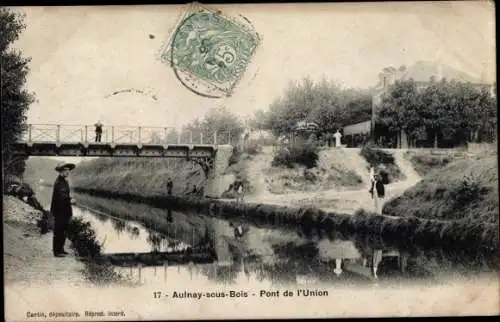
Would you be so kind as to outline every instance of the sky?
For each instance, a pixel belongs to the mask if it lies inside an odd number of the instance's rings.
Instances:
[[[307,76],[314,80],[326,78],[348,87],[375,87],[379,71],[386,66],[412,65],[419,60],[439,60],[451,66],[492,83],[496,79],[494,8],[491,2],[472,2],[398,3],[275,4],[227,5],[215,6],[230,15],[241,14],[249,20],[262,38],[261,42],[247,70],[230,98],[217,99],[201,97],[186,89],[176,78],[171,68],[159,60],[160,51],[167,41],[185,7],[181,6],[29,7],[15,8],[25,12],[27,28],[15,45],[32,58],[26,87],[37,94],[37,102],[32,105],[28,114],[28,123],[92,124],[99,119],[106,125],[179,126],[203,115],[211,107],[226,106],[244,120],[256,110],[268,108],[269,104],[283,93],[290,81],[299,80]],[[124,93],[106,98],[112,91],[133,88],[146,91],[152,95]]]

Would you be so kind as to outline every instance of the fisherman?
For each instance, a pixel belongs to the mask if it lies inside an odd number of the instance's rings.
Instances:
[[[103,129],[103,125],[100,120],[98,122],[94,124],[95,128],[95,142],[101,142],[101,140]]]
[[[75,165],[71,163],[60,163],[55,169],[59,174],[54,184],[51,205],[51,212],[54,219],[53,251],[54,256],[59,257],[65,257],[68,253],[64,250],[64,246],[67,235],[67,231],[72,214],[72,205],[75,201],[71,198],[69,185],[67,179],[69,172],[75,168]]]
[[[169,196],[172,195],[173,184],[172,179],[170,176],[167,181],[167,192]]]

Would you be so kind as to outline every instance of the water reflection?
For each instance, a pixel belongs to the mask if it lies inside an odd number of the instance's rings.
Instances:
[[[164,252],[181,251],[186,250],[189,246],[177,240],[173,240],[169,238],[166,234],[155,231],[150,229],[146,229],[148,234],[147,241],[151,246],[151,252]]]
[[[110,220],[114,229],[115,233],[119,236],[124,230],[125,232],[126,226],[127,226],[125,221],[123,220],[116,219],[112,218],[110,218]]]
[[[173,267],[167,263],[162,266],[153,267],[117,268],[145,283],[157,283],[171,279],[188,282],[195,278],[199,283],[247,284],[252,283],[274,285],[293,285],[331,283],[347,285],[390,281],[400,283],[413,283],[419,279],[429,283],[442,282],[452,274],[467,278],[490,272],[495,274],[500,265],[498,253],[491,254],[462,249],[447,250],[438,248],[419,248],[403,239],[397,240],[384,240],[380,236],[371,234],[344,234],[334,231],[326,233],[312,228],[293,230],[289,228],[263,228],[244,220],[226,220],[217,216],[211,216],[200,213],[173,211],[169,209],[160,209],[120,201],[86,197],[88,202],[103,212],[130,216],[139,214],[157,219],[156,224],[146,228],[141,224],[128,221],[112,219],[108,216],[76,207],[76,214],[89,220],[101,240],[106,240],[104,251],[108,253],[166,251],[189,247],[186,245],[203,245],[212,244],[217,254],[217,262],[212,264],[193,264]]]
[[[110,216],[106,215],[96,212],[95,211],[94,215],[100,222],[105,223],[109,220],[110,220]]]
[[[140,233],[140,231],[138,227],[135,227],[128,225],[127,224],[126,229],[127,233],[129,234],[130,238],[135,240],[136,239],[139,237]]]

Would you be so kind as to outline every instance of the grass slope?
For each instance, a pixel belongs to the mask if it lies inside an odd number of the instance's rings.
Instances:
[[[496,155],[473,157],[453,162],[439,171],[433,171],[419,183],[407,191],[400,197],[390,201],[384,206],[384,214],[407,217],[412,216],[429,219],[457,220],[462,219],[485,223],[498,224],[499,210],[498,187],[498,163]]]
[[[141,196],[146,196],[161,193],[167,193],[166,188],[168,177],[172,177],[173,183],[173,194],[184,194],[190,190],[195,183],[198,187],[205,181],[205,176],[200,166],[192,162],[188,162],[182,159],[142,158],[101,158],[92,161],[80,164],[72,173],[71,178],[73,187],[78,188],[103,190],[111,192],[126,193]]]
[[[440,152],[432,150],[424,150],[420,151],[407,151],[404,156],[410,161],[413,166],[415,170],[419,175],[424,176],[428,174],[432,171],[442,169],[452,162],[456,160],[460,160],[466,158],[466,153],[462,151],[457,151],[453,150]]]

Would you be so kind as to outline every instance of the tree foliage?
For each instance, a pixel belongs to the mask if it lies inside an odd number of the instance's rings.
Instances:
[[[240,119],[226,107],[219,107],[208,110],[204,117],[200,119],[197,119],[190,123],[182,129],[182,135],[189,135],[190,131],[194,142],[192,143],[199,143],[202,135],[204,143],[212,143],[214,139],[214,133],[217,133],[217,138],[218,142],[225,144],[229,143],[236,144],[244,130],[244,126]]]
[[[407,134],[410,141],[427,141],[438,145],[453,146],[463,144],[472,140],[491,141],[494,136],[493,132],[496,128],[497,108],[496,98],[492,96],[487,88],[479,87],[472,84],[444,79],[438,82],[432,80],[424,89],[418,89],[416,83],[412,80],[397,81],[383,97],[381,103],[377,108],[377,121],[386,126],[392,131],[404,130]]]
[[[34,95],[26,90],[24,87],[29,69],[28,64],[30,59],[22,56],[21,51],[11,48],[12,43],[19,39],[21,32],[25,29],[24,16],[5,8],[0,8],[0,48],[1,62],[0,66],[1,76],[1,101],[2,153],[4,168],[5,172],[9,174],[20,175],[24,172],[24,161],[13,157],[10,152],[9,145],[17,140],[26,128],[26,113],[30,105],[34,100]]]
[[[308,78],[304,78],[301,82],[291,82],[286,89],[282,97],[277,98],[270,106],[268,111],[259,111],[254,114],[254,118],[250,123],[255,127],[259,129],[272,131],[276,135],[289,132],[293,129],[297,122],[305,120],[317,123],[324,132],[333,132],[346,125],[368,120],[371,118],[371,97],[370,92],[356,89],[345,89],[335,84],[324,79],[315,83]]]

